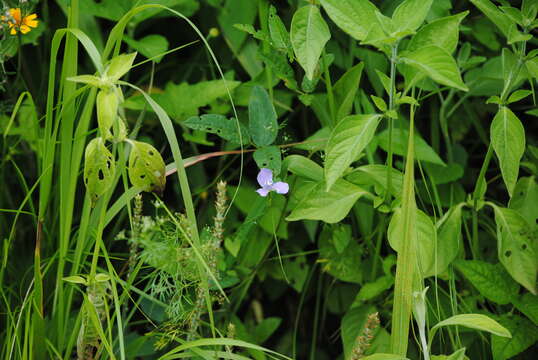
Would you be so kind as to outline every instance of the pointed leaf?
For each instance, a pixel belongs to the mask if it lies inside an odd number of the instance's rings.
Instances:
[[[353,161],[357,159],[360,154],[372,139],[382,116],[378,114],[369,114],[367,115],[354,115],[346,117],[337,124],[332,133],[327,144],[325,163],[325,176],[328,190],[335,182],[340,177]]]
[[[322,17],[318,8],[313,5],[306,5],[297,10],[293,17],[291,27],[291,40],[295,55],[299,63],[305,71],[308,79],[312,80],[314,75],[315,70],[324,47],[326,43],[331,37],[329,29]]]
[[[165,170],[165,164],[160,154],[152,145],[145,143],[131,140],[132,144],[131,152],[129,158],[129,177],[133,186],[140,187],[144,191],[162,193],[164,189],[166,181]]]
[[[268,93],[262,86],[253,86],[249,104],[249,126],[250,134],[254,143],[259,147],[270,145],[275,141],[278,130],[277,115]]]
[[[451,54],[455,51],[458,43],[459,33],[459,26],[462,20],[468,15],[469,11],[465,11],[456,15],[446,17],[435,20],[421,28],[412,38],[406,50],[412,51],[428,45],[434,45],[444,49]]]
[[[361,62],[348,70],[335,84],[333,89],[336,105],[338,106],[337,113],[337,122],[351,113],[353,104],[359,85],[363,68],[365,64]]]
[[[136,52],[129,54],[122,54],[117,56],[111,60],[107,68],[106,72],[106,76],[111,79],[112,82],[115,82],[125,75],[131,68],[135,58],[137,54]]]
[[[432,339],[435,333],[440,327],[447,326],[455,326],[453,325],[463,326],[477,330],[489,332],[498,336],[510,338],[511,336],[510,332],[505,328],[497,322],[489,317],[481,314],[462,314],[453,316],[438,323],[430,330]]]
[[[373,27],[380,27],[376,22],[376,15],[377,7],[368,0],[320,0],[321,4],[333,22],[345,32],[357,40],[364,40]]]
[[[433,0],[405,0],[396,8],[392,16],[393,24],[398,31],[410,30],[413,31],[417,30],[423,23],[428,13],[433,2]]]

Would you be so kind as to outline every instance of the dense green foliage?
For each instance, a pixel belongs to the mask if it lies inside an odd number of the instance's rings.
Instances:
[[[535,359],[538,352],[538,137],[536,93],[538,74],[538,0],[27,0],[0,0],[0,149],[0,357],[4,359],[381,359]]]

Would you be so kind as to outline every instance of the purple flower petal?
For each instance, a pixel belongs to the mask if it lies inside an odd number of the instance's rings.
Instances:
[[[272,183],[273,175],[271,170],[266,168],[262,168],[259,173],[257,177],[257,180],[260,186],[264,187],[267,185],[271,185]],[[267,195],[263,195],[261,196],[265,196]]]
[[[288,193],[289,189],[289,185],[287,183],[283,182],[277,182],[272,185],[272,189],[273,189],[279,194],[284,194]]]
[[[271,188],[269,187],[263,187],[255,191],[261,196],[264,197],[266,197],[271,190]]]

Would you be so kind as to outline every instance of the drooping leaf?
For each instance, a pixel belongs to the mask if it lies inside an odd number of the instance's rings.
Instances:
[[[495,220],[497,225],[498,251],[498,255],[499,259],[511,276],[533,294],[537,294],[536,284],[538,267],[538,255],[536,252],[536,235],[533,229],[517,211],[510,209],[494,206],[495,214]]]
[[[254,152],[253,157],[255,161],[259,168],[267,168],[272,170],[274,177],[278,176],[280,172],[282,164],[281,153],[279,148],[275,146],[270,146],[264,147],[258,149]]]
[[[357,159],[360,154],[373,138],[378,125],[382,117],[380,114],[369,114],[367,115],[356,115],[348,116],[343,119],[337,124],[332,133],[327,144],[325,163],[325,177],[328,190],[335,182],[340,177],[353,161]]]
[[[420,27],[424,21],[431,7],[433,0],[404,0],[395,10],[392,17],[393,24],[397,31],[403,31],[407,30],[414,31]]]
[[[342,76],[335,84],[333,90],[334,92],[335,102],[337,106],[337,122],[351,113],[353,104],[359,85],[363,68],[365,64],[361,62],[348,70]]]
[[[433,339],[434,334],[440,327],[447,326],[453,326],[455,325],[468,327],[469,328],[492,333],[501,337],[510,338],[511,336],[510,331],[509,331],[497,322],[489,317],[481,314],[458,314],[460,315],[455,315],[438,323],[432,327],[431,332],[431,336]]]
[[[315,70],[326,43],[331,37],[329,29],[322,17],[318,7],[311,5],[306,5],[297,10],[292,19],[290,36],[295,55],[299,63],[306,72],[306,77],[311,80],[313,79]]]
[[[128,171],[130,180],[133,185],[140,188],[144,191],[162,193],[164,189],[166,181],[165,170],[165,164],[159,152],[152,145],[142,142],[131,140],[132,147],[129,159],[129,166]]]
[[[504,106],[500,108],[492,122],[490,131],[491,135],[491,143],[499,160],[502,175],[508,191],[511,197],[517,181],[519,170],[519,164],[525,149],[525,130],[521,122],[513,112],[508,108]]]
[[[321,220],[328,223],[336,223],[343,219],[349,212],[357,200],[362,196],[369,194],[365,190],[344,180],[338,179],[327,193],[325,182],[311,182],[303,194],[298,203],[286,219],[289,221],[294,221],[306,219],[315,220]]]
[[[235,119],[227,119],[225,116],[217,114],[206,114],[204,115],[192,117],[184,121],[182,124],[191,129],[198,130],[215,134],[226,140],[238,144],[242,143],[247,145],[250,141],[250,136],[245,125],[239,122],[239,127],[241,130],[241,138],[237,127],[238,123]]]
[[[466,279],[472,283],[481,294],[488,299],[502,305],[512,302],[517,295],[519,286],[502,267],[500,269],[500,264],[495,265],[479,260],[459,260],[455,262],[456,268],[463,274]]]
[[[84,182],[85,184],[93,205],[100,197],[107,192],[113,183],[115,171],[115,162],[110,151],[107,148],[102,138],[98,137],[91,140],[88,144],[85,151],[84,178]]]
[[[292,173],[310,180],[317,181],[323,181],[323,169],[318,164],[311,160],[303,156],[299,155],[290,155],[285,158],[283,162],[286,169]]]
[[[370,164],[372,165],[364,165],[357,168],[352,172],[346,176],[346,180],[359,185],[374,185],[382,189],[383,195],[386,190],[388,182],[387,181],[388,167],[384,165]],[[390,192],[395,198],[400,198],[402,194],[404,175],[399,170],[392,168],[390,173],[392,177],[391,180],[391,185]]]
[[[249,105],[249,128],[251,137],[254,143],[259,147],[271,145],[275,141],[278,130],[277,115],[268,93],[262,86],[255,86],[252,90]]]
[[[469,91],[461,78],[460,72],[454,58],[443,48],[433,45],[429,45],[410,52],[401,57],[402,62],[416,69],[422,74],[429,77],[440,84],[456,88],[463,91]],[[410,82],[405,86],[409,87],[419,79],[417,75],[408,80]]]
[[[320,0],[321,4],[333,22],[345,32],[347,33],[355,39],[360,41],[364,40],[373,27],[379,32],[381,30],[376,22],[376,11],[378,11],[377,7],[368,0]]]

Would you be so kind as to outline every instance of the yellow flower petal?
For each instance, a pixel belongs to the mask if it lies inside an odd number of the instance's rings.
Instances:
[[[9,11],[11,16],[12,16],[17,24],[20,24],[21,22],[21,12],[20,8],[11,8]]]
[[[36,28],[38,25],[38,20],[28,20],[28,18],[25,18],[23,22],[25,26],[26,25],[30,27]]]
[[[10,34],[12,35],[16,35],[17,33],[17,32],[16,28],[12,26],[11,29]]]
[[[31,28],[28,26],[23,24],[23,25],[20,26],[20,32],[23,34],[25,34],[31,31]]]

